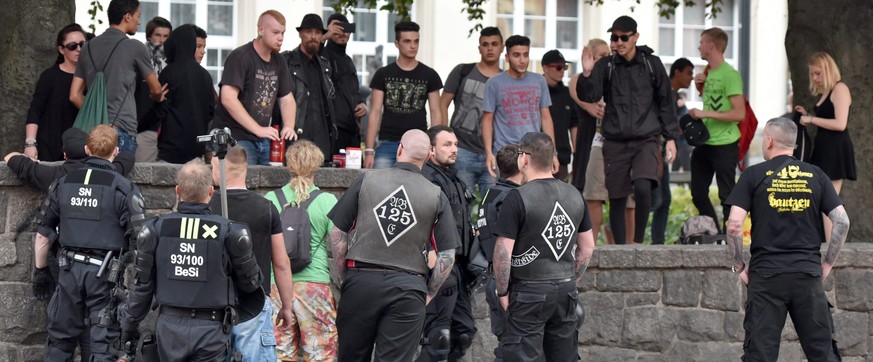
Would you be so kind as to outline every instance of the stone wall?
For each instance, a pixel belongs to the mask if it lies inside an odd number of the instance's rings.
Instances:
[[[673,246],[602,246],[597,248],[587,273],[579,284],[580,298],[586,306],[586,320],[579,337],[580,353],[584,361],[736,361],[742,353],[744,288],[733,273],[725,266],[729,264],[724,246]],[[0,167],[0,361],[41,361],[46,332],[45,302],[38,302],[32,296],[29,282],[32,269],[32,229],[27,223],[43,200],[44,194],[20,183],[5,165]],[[826,285],[829,300],[835,305],[834,318],[837,328],[836,336],[845,361],[873,361],[873,246],[867,243],[852,243],[845,247],[838,263]],[[178,166],[162,164],[140,164],[130,177],[140,185],[145,196],[147,213],[153,215],[169,211],[174,206],[173,182]],[[481,292],[474,296],[474,314],[480,331],[465,361],[490,361],[496,340],[490,332],[488,309]],[[262,193],[282,186],[289,178],[284,168],[251,167],[247,183],[250,188]],[[340,169],[321,169],[316,177],[316,184],[339,195],[361,171]],[[780,361],[800,361],[803,354],[789,319],[784,331]]]

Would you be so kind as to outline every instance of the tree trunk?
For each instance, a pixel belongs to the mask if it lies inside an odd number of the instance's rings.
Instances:
[[[868,118],[873,112],[873,69],[870,64],[873,57],[873,41],[867,31],[873,16],[873,2],[848,0],[788,0],[788,26],[785,43],[794,91],[795,104],[804,106],[810,111],[818,99],[809,92],[808,59],[813,52],[825,51],[834,58],[841,71],[842,79],[850,89],[853,101],[849,114],[848,129],[854,144],[858,174],[858,181],[844,181],[841,196],[852,222],[848,240],[855,241],[873,242],[873,192],[873,143],[867,143],[868,137],[873,135],[873,124]]]
[[[58,53],[55,43],[58,30],[74,21],[75,11],[75,2],[71,0],[2,0],[0,4],[0,41],[0,104],[0,156],[13,151],[23,152],[25,135],[24,128],[27,113],[34,89],[40,74],[55,62]]]

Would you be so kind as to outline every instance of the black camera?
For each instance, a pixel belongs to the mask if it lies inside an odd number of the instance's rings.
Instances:
[[[225,127],[226,128],[215,128],[210,131],[209,134],[197,136],[197,142],[205,145],[208,149],[212,151],[214,155],[220,159],[224,158],[227,152],[229,147],[236,145],[236,141],[232,136],[229,128]]]

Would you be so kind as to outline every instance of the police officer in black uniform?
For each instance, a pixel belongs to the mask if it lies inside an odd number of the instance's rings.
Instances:
[[[749,167],[741,176],[726,203],[731,205],[728,227],[727,243],[732,259],[732,268],[748,288],[744,324],[745,334],[743,361],[777,361],[780,348],[781,332],[785,323],[786,315],[790,314],[806,358],[810,361],[840,361],[841,357],[832,338],[833,322],[823,285],[836,261],[848,233],[850,222],[843,205],[827,175],[819,167],[794,159],[793,154],[798,129],[792,120],[780,117],[768,121],[764,129],[762,146],[765,162]],[[748,210],[752,214],[751,258],[747,266],[743,261],[743,224]],[[834,223],[827,256],[821,257],[821,245],[824,241],[823,213]]]
[[[438,292],[442,284],[451,274],[458,242],[458,232],[448,201],[439,188],[426,180],[419,172],[428,157],[430,146],[428,136],[420,130],[410,130],[403,135],[397,153],[397,164],[392,168],[367,172],[355,180],[328,215],[336,226],[331,237],[331,246],[342,280],[340,301],[337,316],[339,361],[369,361],[375,345],[375,360],[407,362],[412,360],[425,319],[425,307]]]
[[[453,361],[460,359],[470,346],[477,331],[472,313],[471,298],[467,282],[475,278],[467,269],[473,237],[469,206],[473,199],[465,184],[457,177],[457,171],[454,166],[457,155],[457,138],[450,126],[438,125],[430,128],[427,132],[431,145],[431,156],[422,169],[422,175],[440,188],[447,197],[455,220],[462,248],[457,249],[456,259],[451,275],[434,299],[428,306],[422,341],[422,351],[418,359],[419,362],[448,360]]]
[[[498,168],[500,176],[495,183],[486,193],[479,206],[477,224],[478,238],[481,250],[491,270],[496,242],[494,231],[498,222],[499,211],[505,199],[511,190],[515,189],[524,183],[524,176],[518,168],[517,159],[518,145],[509,144],[500,149],[496,156]],[[495,292],[496,286],[493,276],[489,274],[484,291],[490,310],[491,331],[500,342],[505,329],[505,312]],[[503,357],[502,351],[498,345],[494,351],[496,361],[502,361]]]
[[[86,167],[70,172],[56,181],[51,187],[38,219],[38,233],[35,244],[35,260],[37,268],[45,268],[49,245],[56,240],[60,242],[58,286],[49,304],[48,340],[45,357],[46,361],[72,360],[79,336],[89,330],[90,338],[91,361],[115,361],[108,348],[118,335],[113,289],[122,269],[119,256],[135,242],[136,229],[143,221],[142,196],[137,186],[118,173],[111,162],[118,153],[116,130],[106,125],[96,127],[89,135],[85,151],[91,156],[85,161]]]
[[[261,286],[262,275],[252,251],[250,233],[245,225],[233,223],[223,217],[211,214],[208,203],[213,193],[211,171],[198,159],[184,165],[178,173],[176,192],[180,200],[178,211],[145,223],[138,237],[135,278],[126,303],[121,310],[122,344],[135,339],[138,325],[146,316],[154,296],[160,307],[156,328],[158,354],[161,361],[223,361],[227,359],[232,325],[237,321],[235,308],[240,293],[263,293]]]
[[[494,257],[494,270],[497,294],[503,307],[507,310],[506,329],[500,341],[504,361],[575,361],[578,357],[576,331],[576,282],[584,273],[594,249],[594,241],[584,201],[576,188],[552,177],[551,170],[555,149],[550,136],[540,132],[530,132],[522,138],[517,152],[519,168],[528,182],[510,192],[502,204],[495,233],[498,237]]]

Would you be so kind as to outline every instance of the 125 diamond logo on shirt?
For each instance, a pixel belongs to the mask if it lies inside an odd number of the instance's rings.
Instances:
[[[404,186],[401,185],[387,197],[378,204],[373,210],[375,216],[386,245],[390,247],[393,242],[412,228],[417,222],[412,206]]]
[[[571,240],[575,240],[574,238],[576,227],[568,215],[559,202],[556,202],[548,223],[541,234],[543,239],[552,251],[557,261],[560,260],[571,244]]]

